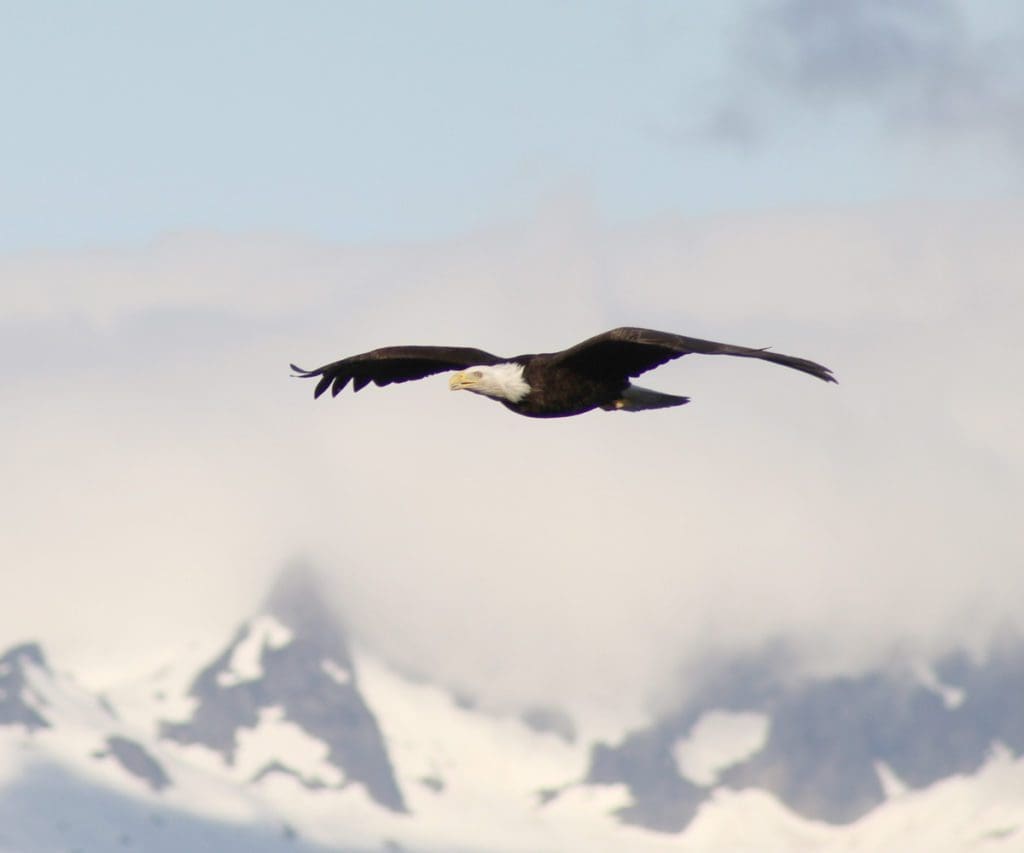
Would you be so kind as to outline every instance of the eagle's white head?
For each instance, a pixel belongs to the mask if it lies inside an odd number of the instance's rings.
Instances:
[[[511,362],[487,366],[476,366],[467,368],[452,375],[449,384],[451,390],[467,390],[501,400],[517,403],[530,392],[531,388],[523,377],[523,365]]]

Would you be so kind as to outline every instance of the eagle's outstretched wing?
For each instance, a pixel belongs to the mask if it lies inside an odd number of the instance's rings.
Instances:
[[[731,355],[765,360],[801,371],[828,382],[836,382],[830,369],[809,360],[773,352],[767,349],[757,349],[715,342],[658,331],[639,328],[620,327],[595,336],[552,356],[551,363],[571,367],[582,372],[608,376],[635,377],[671,360],[691,353]]]
[[[303,370],[292,363],[291,368],[299,376],[305,378],[320,377],[313,396],[318,397],[330,387],[334,397],[351,381],[355,392],[372,382],[378,386],[415,380],[446,371],[462,369],[476,365],[490,365],[504,361],[499,357],[475,348],[431,346],[396,346],[378,349],[336,361],[313,370]]]

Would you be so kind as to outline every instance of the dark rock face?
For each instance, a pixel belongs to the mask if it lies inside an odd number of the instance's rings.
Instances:
[[[1005,638],[996,644],[987,661],[981,667],[973,662],[963,653],[952,654],[939,661],[935,668],[938,677],[945,683],[964,691],[965,699],[959,709],[967,717],[986,721],[989,728],[1016,755],[1024,755],[1024,642],[1017,642],[1011,638]]]
[[[628,734],[619,745],[599,744],[593,747],[587,784],[627,784],[634,802],[620,814],[624,820],[660,831],[678,831],[687,825],[710,790],[683,778],[674,760],[673,745],[688,735],[703,714],[714,710],[759,712],[770,720],[768,739],[757,753],[721,771],[716,784],[739,789],[753,787],[769,790],[796,812],[809,818],[842,824],[857,819],[885,801],[876,765],[883,761],[909,788],[922,788],[955,774],[977,772],[996,743],[1003,743],[1016,755],[1024,754],[1024,642],[1004,642],[982,663],[959,654],[939,661],[934,668],[941,684],[961,692],[953,699],[916,682],[904,672],[873,673],[861,676],[794,680],[788,678],[785,654],[725,664],[684,706],[646,728]]]
[[[145,782],[152,790],[159,791],[171,785],[171,780],[161,764],[138,742],[121,736],[113,735],[107,738],[107,753],[120,763],[123,768],[134,776]]]
[[[328,761],[342,772],[347,782],[361,783],[376,802],[394,811],[406,811],[377,721],[362,697],[344,634],[323,602],[316,584],[308,573],[298,569],[281,578],[268,599],[266,613],[290,631],[290,637],[279,644],[264,642],[259,652],[259,676],[243,681],[232,675],[231,661],[241,643],[250,641],[254,622],[240,628],[225,651],[198,675],[189,692],[199,703],[190,720],[163,723],[161,735],[184,744],[198,743],[220,752],[229,763],[234,760],[239,729],[256,727],[262,708],[281,707],[285,719],[328,746]],[[310,787],[324,787],[324,781],[291,773]],[[285,757],[266,772],[289,772]]]
[[[771,791],[797,812],[835,823],[851,821],[882,802],[885,796],[873,764],[889,732],[903,725],[902,701],[890,687],[872,678],[856,681],[845,679],[814,683],[780,699],[771,710],[772,724],[767,743],[758,754],[725,774],[725,781],[733,787],[760,787]]]
[[[39,644],[27,643],[11,648],[0,659],[0,725],[20,725],[30,731],[49,727],[50,723],[43,715],[39,707],[40,701],[31,695],[26,669],[29,665],[49,672],[48,665]]]
[[[236,746],[236,734],[239,728],[252,728],[258,724],[262,692],[258,682],[247,682],[223,688],[217,679],[220,674],[230,672],[230,662],[235,650],[249,636],[249,628],[244,626],[237,631],[230,644],[221,655],[198,674],[189,692],[199,703],[191,719],[180,723],[165,722],[161,726],[161,736],[186,744],[199,743],[223,754],[229,763],[234,761]]]
[[[673,752],[674,744],[688,734],[705,711],[718,710],[740,711],[761,708],[780,695],[782,684],[775,674],[784,670],[789,661],[787,649],[771,646],[762,654],[752,658],[717,662],[694,697],[684,705],[647,728],[629,733],[619,745],[596,744],[592,749],[590,769],[584,781],[589,784],[627,784],[634,802],[617,813],[623,821],[658,831],[677,832],[686,828],[709,791],[684,778],[678,768]]]
[[[591,754],[591,765],[585,781],[589,784],[610,784],[625,783],[633,796],[633,803],[616,813],[625,822],[664,832],[679,832],[693,819],[705,794],[701,789],[680,775],[672,751],[672,745],[676,739],[671,727],[656,727],[631,734],[617,747],[595,744]]]

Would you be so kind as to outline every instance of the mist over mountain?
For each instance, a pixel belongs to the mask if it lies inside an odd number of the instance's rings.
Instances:
[[[20,566],[18,595],[0,599],[0,636],[5,647],[49,624],[48,646],[97,688],[219,624],[240,622],[258,607],[276,564],[299,553],[330,569],[325,594],[361,636],[401,667],[474,690],[497,704],[576,703],[638,715],[655,701],[676,701],[679,665],[751,654],[782,637],[820,669],[850,673],[879,666],[897,646],[934,658],[961,648],[981,649],[1022,595],[1016,515],[1022,494],[1020,348],[1013,345],[1023,312],[1015,263],[1022,211],[1017,203],[980,202],[969,208],[918,205],[844,208],[694,219],[665,216],[637,226],[610,225],[581,197],[554,203],[524,223],[485,228],[432,244],[356,245],[277,235],[179,234],[141,246],[0,258],[2,277],[24,285],[6,310],[13,332],[0,337],[8,416],[0,424],[9,489],[0,495],[10,564]],[[443,377],[316,401],[286,367],[402,342],[466,344],[510,354],[560,348],[621,323],[635,323],[813,357],[835,369],[839,387],[747,360],[689,356],[645,376],[647,384],[694,399],[676,413],[597,414],[565,422],[521,423],[500,408],[450,394]]]
[[[197,704],[188,721],[161,723],[160,736],[184,744],[200,744],[220,754],[228,765],[236,764],[239,730],[256,728],[271,712],[280,723],[293,727],[329,747],[324,760],[340,784],[361,784],[374,801],[397,812],[406,811],[376,720],[362,697],[345,636],[323,603],[323,594],[303,568],[292,568],[278,579],[259,617],[241,626],[221,655],[198,673],[188,692]],[[306,776],[287,764],[286,754],[258,769],[254,780],[273,772],[291,774],[302,784],[315,790],[333,783],[319,775]]]
[[[740,844],[734,829],[741,823],[761,847],[835,849],[873,839],[908,850],[955,849],[968,838],[1011,851],[1024,835],[1024,784],[1007,790],[1008,780],[1024,780],[1024,640],[1005,635],[981,658],[960,652],[929,662],[906,660],[856,676],[799,676],[785,647],[774,646],[762,655],[712,663],[681,703],[640,725],[594,737],[573,718],[573,709],[538,706],[518,714],[488,710],[449,689],[401,674],[357,644],[325,601],[318,574],[295,566],[281,574],[257,612],[233,629],[225,625],[223,646],[206,661],[157,670],[96,697],[54,666],[36,641],[15,646],[0,661],[0,850],[36,853],[66,845],[88,849],[313,851],[322,850],[671,850],[690,843]],[[976,808],[966,813],[940,811],[946,797],[963,797],[965,785]]]

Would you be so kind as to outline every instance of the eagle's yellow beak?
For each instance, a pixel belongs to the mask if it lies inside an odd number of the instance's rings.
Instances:
[[[449,386],[450,390],[462,390],[472,384],[471,378],[467,376],[465,372],[459,371],[452,375],[449,382]]]

